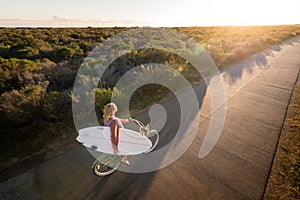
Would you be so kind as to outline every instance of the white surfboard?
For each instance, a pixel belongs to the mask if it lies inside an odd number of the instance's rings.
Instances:
[[[91,148],[96,151],[102,152],[104,153],[113,154],[113,150],[110,133],[110,128],[105,126],[98,126],[96,127],[90,127],[79,130],[79,134],[76,140],[86,147]],[[152,146],[152,142],[146,137],[135,131],[128,129],[124,128],[120,128],[120,140],[118,148],[119,152],[118,155],[134,155],[143,153],[149,150]]]

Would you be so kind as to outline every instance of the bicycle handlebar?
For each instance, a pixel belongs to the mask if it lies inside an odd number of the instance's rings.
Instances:
[[[141,121],[131,118],[128,119],[130,123],[131,121],[136,123],[137,125],[141,127],[145,127],[145,126]]]

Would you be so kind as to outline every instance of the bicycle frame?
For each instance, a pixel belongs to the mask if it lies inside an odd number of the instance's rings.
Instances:
[[[92,166],[94,174],[98,176],[105,176],[111,174],[115,171],[117,170],[120,165],[121,161],[121,156],[117,155],[114,155],[102,153],[101,154],[95,161]],[[155,130],[150,130],[149,124],[145,125],[142,122],[135,119],[129,118],[129,121],[131,121],[135,123],[140,127],[139,129],[139,133],[149,138],[155,136],[156,136],[156,140],[155,141],[150,149],[142,153],[148,153],[154,150],[158,143],[159,139],[159,135],[157,131]]]

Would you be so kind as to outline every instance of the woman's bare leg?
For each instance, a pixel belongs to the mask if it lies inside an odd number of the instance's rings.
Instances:
[[[128,160],[127,161],[127,157],[129,156],[126,155],[122,156],[121,161],[121,162],[126,164],[129,165],[130,164]]]

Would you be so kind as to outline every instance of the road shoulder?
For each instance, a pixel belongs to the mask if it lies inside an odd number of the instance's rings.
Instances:
[[[264,196],[264,200],[275,199],[300,199],[300,133],[300,87],[299,72],[298,74],[298,78],[294,88],[293,92],[282,129],[281,134],[275,155],[269,179],[266,188]]]

